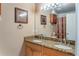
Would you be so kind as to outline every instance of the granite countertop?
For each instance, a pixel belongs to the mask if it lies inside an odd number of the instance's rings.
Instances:
[[[61,43],[56,41],[50,40],[41,39],[30,37],[25,37],[25,39],[24,37],[25,41],[31,42],[37,44],[50,48],[55,49],[59,51],[65,52],[70,54],[75,55],[74,52],[75,54],[75,45],[69,45],[69,47],[73,48],[71,49],[63,49],[55,47],[54,45],[59,45]],[[35,42],[32,40],[42,40],[42,42]]]

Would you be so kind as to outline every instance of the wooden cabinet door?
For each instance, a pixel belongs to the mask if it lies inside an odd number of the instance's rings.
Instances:
[[[0,16],[1,14],[1,2],[0,4]]]
[[[41,56],[42,55],[41,51],[39,51],[35,49],[35,50],[32,48],[27,46],[25,50],[25,55],[28,56]]]
[[[25,55],[28,56],[32,56],[32,48],[27,46],[25,48]]]
[[[26,42],[26,49],[25,47],[26,51],[25,49],[26,52],[25,52],[27,56],[31,55],[32,56],[41,56],[42,54],[41,50],[42,52],[42,46],[29,42]]]
[[[42,52],[41,51],[33,50],[32,53],[33,51],[33,56],[42,56]]]

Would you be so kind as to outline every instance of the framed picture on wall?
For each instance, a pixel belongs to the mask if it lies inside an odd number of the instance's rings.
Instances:
[[[25,10],[19,8],[15,8],[15,23],[23,23],[27,24],[28,22],[28,12],[29,11]]]
[[[41,15],[41,23],[42,25],[46,25],[46,16],[45,15]]]

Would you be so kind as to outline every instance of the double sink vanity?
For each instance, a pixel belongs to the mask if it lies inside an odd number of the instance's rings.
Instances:
[[[72,56],[76,55],[74,54],[75,50],[75,45],[73,44],[66,44],[59,42],[61,41],[56,41],[58,40],[54,38],[50,38],[46,39],[46,38],[41,39],[37,37],[32,36],[30,37],[26,37],[24,38],[24,42],[23,47],[24,45],[23,49],[24,47],[23,51],[23,55],[28,56]]]

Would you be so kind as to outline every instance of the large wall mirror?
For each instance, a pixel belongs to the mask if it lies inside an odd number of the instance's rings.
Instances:
[[[35,17],[36,21],[36,27],[35,25],[36,31],[36,35],[42,34],[47,37],[54,37],[62,39],[72,40],[75,41],[76,39],[76,17],[75,8],[75,4],[73,3],[58,3],[60,4],[54,3],[46,3],[48,4],[42,3],[44,4],[38,4],[37,6],[39,7],[37,12],[36,13],[36,19]],[[46,16],[46,25],[42,25],[40,21],[41,20],[40,16],[42,15]]]
[[[76,31],[76,22],[77,18],[76,20],[75,4],[73,3],[40,3],[42,4],[37,4],[37,7],[36,6],[37,11],[35,14],[35,35],[41,36],[39,35],[43,34],[41,35],[47,38],[53,38],[55,40],[66,43],[67,44],[74,44],[75,46],[76,36],[77,32]],[[41,24],[40,20],[41,20],[40,16],[42,15],[46,16],[46,24],[42,25],[44,24]],[[38,10],[37,8],[38,7]]]

